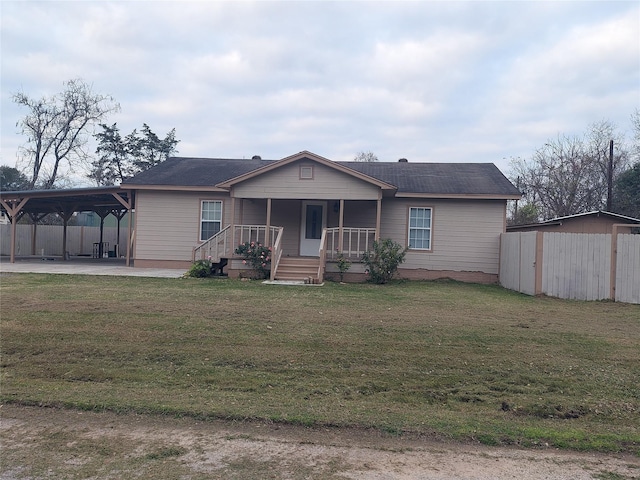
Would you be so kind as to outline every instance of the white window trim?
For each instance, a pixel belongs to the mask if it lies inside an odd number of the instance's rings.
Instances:
[[[219,231],[222,230],[223,209],[224,207],[223,201],[219,199],[202,199],[200,202],[199,225],[199,231],[198,238],[200,242],[205,242],[209,239],[203,239],[203,225],[205,222],[210,223],[214,223],[217,221],[206,220],[206,222],[203,218],[203,208],[205,202],[218,202],[220,205],[220,221],[219,219],[220,226]]]
[[[412,251],[417,251],[428,252],[432,251],[433,247],[433,223],[434,211],[433,207],[421,206],[413,206],[408,208],[407,217],[407,244],[408,248]],[[429,228],[421,227],[411,227],[411,209],[421,209],[430,211]],[[411,230],[428,230],[429,234],[428,238],[429,244],[429,248],[415,247],[410,246],[411,236]]]

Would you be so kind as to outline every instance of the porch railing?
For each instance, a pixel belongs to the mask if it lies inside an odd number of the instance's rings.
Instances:
[[[245,242],[255,242],[265,245],[274,243],[282,233],[283,227],[269,226],[269,242],[266,242],[267,225],[235,225],[232,232],[231,226],[226,227],[201,244],[193,248],[192,261],[207,259],[210,255],[212,262],[216,263],[222,258],[229,258],[234,256],[235,247]]]
[[[271,265],[270,280],[275,280],[276,275],[279,264],[282,254],[282,239],[284,228],[278,226],[275,235],[275,241],[272,248],[271,255]]]
[[[234,236],[235,244],[239,245],[246,242],[256,242],[265,245],[273,245],[278,232],[281,227],[273,226],[268,227],[269,229],[269,240],[267,243],[266,239],[267,225],[235,225]]]
[[[320,244],[318,274],[317,272],[318,283],[322,283],[325,269],[326,265],[326,247],[327,229],[325,228],[322,232]]]
[[[219,262],[221,258],[228,257],[230,248],[232,248],[230,226],[227,226],[203,243],[193,248],[192,261],[200,260],[204,260],[209,257],[215,263]]]
[[[333,260],[337,258],[337,253],[341,250],[344,256],[351,260],[360,260],[365,252],[371,250],[376,237],[376,228],[364,228],[342,227],[342,248],[340,248],[340,227],[334,227],[326,229],[327,238],[326,239],[326,255],[327,259]]]

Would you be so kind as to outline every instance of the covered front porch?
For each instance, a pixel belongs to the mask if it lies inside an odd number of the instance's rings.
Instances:
[[[226,258],[232,271],[243,269],[240,257],[234,253],[237,246],[247,242],[255,242],[270,247],[272,252],[271,261],[270,279],[303,280],[322,283],[328,262],[336,261],[339,253],[354,263],[361,260],[363,253],[371,249],[374,241],[379,238],[381,200],[294,200],[272,199],[231,199],[231,209],[237,222],[227,225],[206,241],[193,248],[193,261],[211,258],[212,262],[217,263]]]

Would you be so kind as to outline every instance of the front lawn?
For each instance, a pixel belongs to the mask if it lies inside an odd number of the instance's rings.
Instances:
[[[424,435],[490,444],[549,445],[567,448],[640,453],[640,306],[607,302],[582,302],[524,296],[498,287],[444,282],[400,282],[382,286],[326,284],[322,287],[279,286],[225,279],[161,279],[59,275],[6,274],[1,277],[1,402],[9,403],[237,420],[244,419],[318,426],[373,428],[392,434]]]

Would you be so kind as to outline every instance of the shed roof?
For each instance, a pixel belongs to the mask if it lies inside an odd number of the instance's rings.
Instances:
[[[514,231],[527,229],[531,230],[537,227],[560,225],[564,222],[588,218],[595,218],[600,217],[607,218],[614,222],[623,223],[640,224],[640,219],[610,212],[599,210],[595,211],[580,213],[566,216],[558,217],[540,222],[536,223],[512,225],[507,226],[507,231]]]

